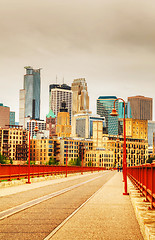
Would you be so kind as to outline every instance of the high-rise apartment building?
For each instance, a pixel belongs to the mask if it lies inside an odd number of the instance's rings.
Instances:
[[[41,83],[40,76],[40,69],[33,69],[33,68],[29,66],[30,67],[25,67],[26,71],[26,73],[24,76],[24,88],[20,90],[20,94],[19,113],[19,124],[24,126],[25,128],[25,123],[24,119],[27,117],[29,117],[33,119],[40,119],[40,81]]]
[[[66,102],[66,106],[68,110],[70,117],[70,124],[71,122],[72,101],[72,94],[71,87],[65,84],[51,84],[49,87],[49,112],[51,109],[56,116],[56,119],[59,111],[60,113],[61,104],[64,100]]]
[[[133,119],[148,120],[152,120],[152,114],[153,100],[152,98],[141,96],[134,96],[132,97],[128,97],[128,101],[130,102],[131,110],[131,114]]]
[[[8,126],[10,122],[10,108],[6,106],[4,106],[2,105],[4,104],[0,103],[0,128],[6,128],[6,124]]]
[[[72,84],[71,87],[73,94],[73,99],[72,114],[74,115],[80,113],[85,113],[89,112],[89,98],[87,88],[87,84],[85,78],[78,78],[80,79],[75,79]]]
[[[110,115],[114,106],[114,101],[118,98],[115,96],[100,96],[97,100],[97,114],[101,116],[101,117],[105,117],[106,127],[106,133],[110,135],[117,135],[118,133],[118,116],[114,117]],[[115,106],[117,113],[118,111],[118,101],[117,100]]]

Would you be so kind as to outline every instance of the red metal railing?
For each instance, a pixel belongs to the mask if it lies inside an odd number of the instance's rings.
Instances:
[[[146,200],[150,202],[151,204],[151,208],[155,208],[155,165],[153,162],[152,164],[148,164],[139,166],[128,167],[127,172],[128,176],[133,183],[142,193],[146,198]]]
[[[12,179],[16,179],[27,178],[28,176],[28,165],[13,165],[9,164],[9,165],[0,164],[0,181],[5,180],[11,181]],[[31,165],[30,168],[30,175],[32,178],[36,176],[38,176],[36,177],[48,175],[65,174],[66,172],[66,166],[58,166],[40,165]],[[88,171],[98,171],[105,170],[105,168],[101,167],[89,167],[71,166],[67,166],[67,173],[90,172]]]

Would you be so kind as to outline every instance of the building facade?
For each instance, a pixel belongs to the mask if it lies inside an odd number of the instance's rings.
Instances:
[[[78,114],[75,114],[72,118],[72,137],[90,138],[93,136],[93,122],[98,121],[102,121],[102,128],[106,127],[105,126],[105,118],[98,115],[94,115],[87,113],[82,113]]]
[[[28,132],[25,130],[20,126],[16,126],[8,129],[0,129],[0,150],[1,154],[6,156],[8,158],[6,159],[11,159],[13,160],[13,164],[25,164],[28,158]]]
[[[30,67],[25,67],[26,71],[26,73],[24,76],[24,87],[21,91],[20,89],[20,94],[19,113],[19,124],[24,124],[24,118],[30,117],[33,119],[40,119],[40,87],[41,83],[40,72],[41,69],[33,69],[33,68],[29,66]]]
[[[148,140],[148,120],[143,120],[128,118],[125,119],[126,123],[126,136],[129,137],[136,139],[143,139]],[[123,135],[123,119],[119,119],[119,123],[120,121],[122,126],[122,130],[120,134],[121,135]]]
[[[68,110],[70,117],[70,122],[71,124],[72,108],[72,94],[71,87],[65,84],[53,84],[49,85],[49,111],[52,110],[56,117],[56,121],[57,119],[58,112],[60,112],[61,104],[64,100],[66,102],[66,106]]]
[[[114,101],[118,98],[115,96],[100,96],[97,100],[97,114],[101,116],[101,117],[105,117],[106,127],[106,133],[112,135],[117,135],[118,133],[118,116],[114,117],[110,115],[114,106]],[[115,106],[117,113],[118,111],[118,101],[117,100]]]
[[[59,140],[55,139],[31,139],[30,150],[30,159],[33,163],[38,164],[48,164],[50,159],[50,158],[54,158],[56,161],[60,162],[60,158],[59,153],[60,145]]]
[[[46,130],[46,121],[42,120],[30,120],[30,118],[26,118],[25,120],[26,122],[25,126],[26,126],[27,131],[29,131],[29,123],[30,125],[30,135],[32,139],[34,137],[37,136],[37,134],[34,130],[36,125],[38,126],[39,131]]]
[[[114,166],[114,155],[113,151],[108,151],[104,149],[97,149],[95,150],[89,150],[85,152],[84,157],[84,166],[91,166],[98,167],[102,167],[107,169],[115,167]]]
[[[1,103],[0,104],[0,128],[6,128],[6,124],[8,126],[10,123],[10,108],[6,106],[2,106],[4,105]]]
[[[131,114],[133,119],[148,120],[152,120],[152,113],[153,103],[153,99],[148,97],[140,96],[135,96],[131,97],[128,97],[128,102],[130,102],[131,110]]]
[[[82,144],[83,145],[84,151],[91,150],[93,149],[93,141],[89,139],[72,138],[68,138],[64,139],[60,139],[60,163],[61,165],[65,165],[67,160],[68,165],[71,160],[76,160],[79,156],[81,159],[80,153],[80,149]]]
[[[126,154],[127,166],[134,166],[138,165],[145,164],[147,159],[148,159],[148,141],[144,139],[136,139],[128,137],[126,139]],[[103,135],[103,148],[114,153],[114,164],[116,167],[118,166],[122,167],[123,163],[123,148],[124,138],[121,136],[116,136],[110,135],[112,136],[107,135]]]

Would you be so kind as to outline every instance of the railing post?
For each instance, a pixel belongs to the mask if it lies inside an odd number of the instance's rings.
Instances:
[[[9,177],[8,181],[11,181],[11,164],[9,164]]]
[[[146,177],[145,175],[146,179],[146,202],[147,200],[147,196],[148,182],[148,173],[147,175],[148,170],[148,166],[146,165],[145,164],[146,172]]]
[[[18,170],[18,175],[17,180],[20,180],[20,165],[19,163]]]
[[[151,164],[151,210],[153,207],[153,164]]]

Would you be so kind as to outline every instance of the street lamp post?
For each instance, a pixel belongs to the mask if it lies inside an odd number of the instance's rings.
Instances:
[[[114,102],[114,107],[110,115],[113,116],[118,116],[118,114],[115,108],[115,102],[119,100],[123,101],[124,105],[124,116],[123,123],[124,137],[123,152],[123,172],[124,186],[124,190],[123,195],[129,195],[129,193],[127,191],[127,169],[126,154],[126,129],[125,114],[125,101],[121,98],[117,98]]]
[[[30,124],[32,120],[33,120],[35,119],[31,119],[29,122],[29,148],[28,161],[28,181],[25,183],[30,184],[31,184],[30,179]],[[35,120],[36,121],[36,125],[34,131],[37,132],[39,131],[37,124],[37,121]]]
[[[66,173],[65,177],[67,177],[67,167],[68,155],[68,144],[67,142],[66,149]]]
[[[81,158],[82,158],[81,161],[82,159],[81,164],[82,165],[81,168],[82,166],[81,171],[82,176],[83,174],[83,156],[84,158],[83,154],[84,156],[83,151],[84,149],[82,144],[81,149],[82,147]]]

